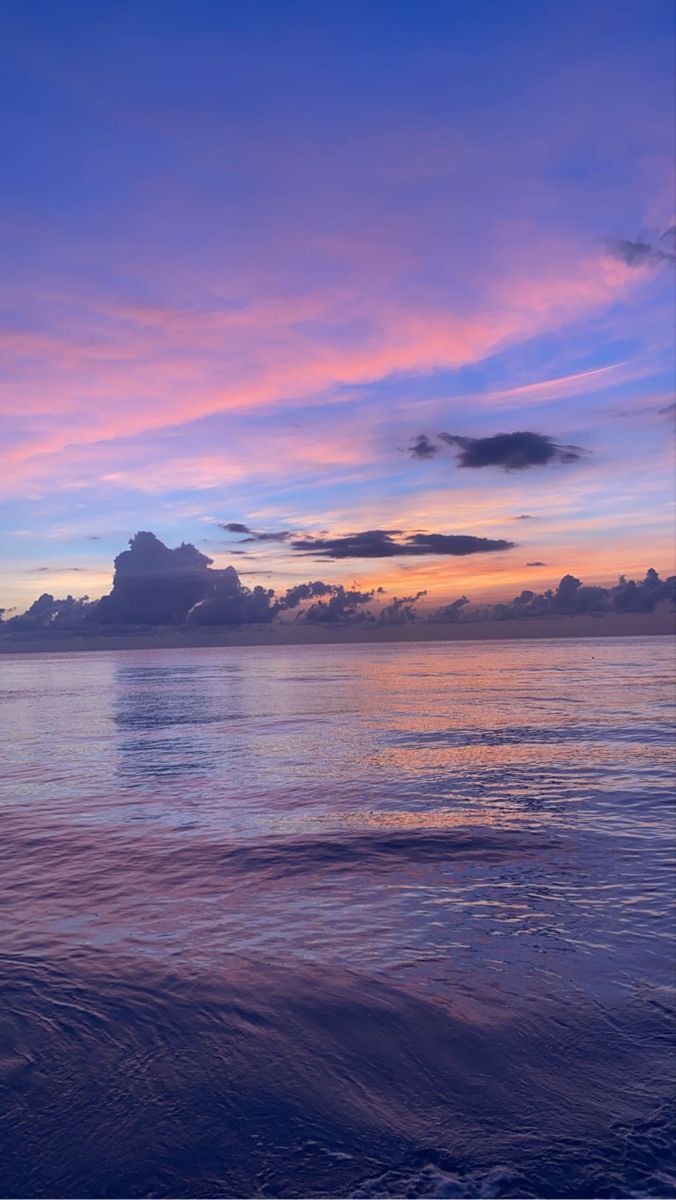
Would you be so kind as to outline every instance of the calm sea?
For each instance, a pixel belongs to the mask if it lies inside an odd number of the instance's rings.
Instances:
[[[673,1139],[674,875],[674,641],[664,638],[161,651],[15,656],[0,660],[2,789],[0,859],[0,1193],[3,1197],[412,1196],[459,1197],[670,1196],[676,1191]]]

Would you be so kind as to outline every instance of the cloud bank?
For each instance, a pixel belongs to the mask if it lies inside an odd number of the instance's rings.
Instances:
[[[473,606],[466,595],[422,616],[417,605],[427,596],[425,591],[385,600],[383,588],[363,590],[317,579],[297,584],[280,593],[260,586],[246,587],[233,566],[214,569],[211,559],[186,542],[171,550],[151,532],[141,531],[130,540],[129,549],[116,556],[113,585],[109,594],[96,601],[70,595],[60,599],[43,592],[24,613],[4,619],[7,611],[0,609],[0,630],[3,634],[41,632],[87,633],[123,631],[132,627],[235,627],[264,624],[286,619],[324,625],[359,623],[399,625],[421,620],[448,623],[622,613],[652,613],[662,603],[676,604],[676,575],[663,580],[652,567],[641,581],[627,580],[623,575],[612,587],[590,586],[571,574],[564,575],[556,588],[539,593],[526,589],[510,601]],[[477,552],[474,548],[455,548],[456,543],[489,541],[448,535],[409,535],[401,542],[396,531],[373,531],[352,536],[373,538],[386,554],[431,553],[430,546],[452,546],[436,553],[464,554]],[[350,539],[318,539],[326,557],[351,557],[341,543]],[[314,540],[310,550],[317,552]]]
[[[462,611],[468,603],[465,597],[437,611],[431,619],[442,621],[463,619],[469,621],[541,618],[560,616],[572,617],[584,615],[602,616],[612,613],[652,613],[661,602],[676,605],[676,575],[663,580],[651,567],[642,581],[628,580],[622,575],[616,585],[608,587],[584,585],[580,579],[570,574],[564,575],[556,589],[548,589],[541,594],[525,589],[511,601],[476,606],[466,613]]]

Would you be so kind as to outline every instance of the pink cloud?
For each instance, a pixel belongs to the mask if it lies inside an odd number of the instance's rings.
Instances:
[[[47,468],[47,459],[74,445],[85,445],[179,425],[219,412],[244,411],[265,406],[336,402],[340,388],[370,384],[392,374],[452,369],[479,362],[489,354],[602,309],[639,282],[636,272],[606,256],[579,257],[553,269],[551,253],[547,272],[495,281],[473,313],[429,305],[411,308],[338,290],[292,300],[275,299],[239,310],[230,308],[207,311],[156,306],[90,309],[78,323],[85,329],[75,338],[67,321],[62,332],[16,332],[5,335],[12,383],[7,389],[6,414],[17,419],[18,433],[7,459],[6,486],[14,488]],[[499,401],[495,393],[482,402]]]

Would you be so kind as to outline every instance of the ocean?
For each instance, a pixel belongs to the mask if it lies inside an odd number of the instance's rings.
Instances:
[[[675,1195],[674,1126],[674,639],[660,637],[516,642],[267,647],[8,656],[0,662],[2,821],[0,848],[0,1194],[4,1197],[626,1197]]]

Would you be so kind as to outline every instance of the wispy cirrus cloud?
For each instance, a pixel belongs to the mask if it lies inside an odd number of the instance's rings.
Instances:
[[[403,309],[388,301],[339,292],[320,293],[303,301],[248,306],[246,312],[188,310],[153,314],[153,322],[129,309],[81,310],[76,320],[57,306],[50,319],[60,330],[5,331],[4,337],[9,381],[3,402],[3,411],[17,422],[17,437],[7,456],[7,480],[17,481],[73,445],[89,446],[184,424],[211,414],[242,411],[278,405],[303,406],[327,394],[340,403],[340,389],[370,383],[398,373],[426,372],[479,362],[500,347],[521,341],[603,306],[632,286],[633,271],[610,257],[582,258],[558,273],[549,262],[546,273],[515,283],[509,293],[498,286],[474,315],[453,307]]]

